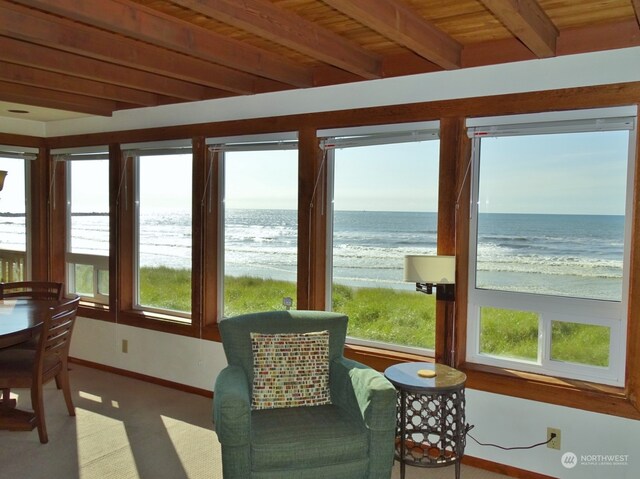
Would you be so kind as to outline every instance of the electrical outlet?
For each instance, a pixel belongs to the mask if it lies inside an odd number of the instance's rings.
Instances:
[[[124,339],[122,341],[122,353],[128,353],[128,340]]]
[[[547,430],[547,441],[548,439],[547,447],[552,449],[561,450],[561,433],[560,429],[548,427]],[[556,435],[553,437],[552,439],[552,435]]]

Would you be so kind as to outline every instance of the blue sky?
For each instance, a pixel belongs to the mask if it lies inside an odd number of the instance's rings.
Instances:
[[[282,150],[280,151],[233,152],[226,153],[225,172],[225,195],[226,207],[235,208],[297,209],[298,185],[298,150]]]
[[[417,143],[402,143],[390,145],[360,147],[336,150],[335,185],[335,206],[337,210],[408,211],[437,212],[439,157],[439,141],[430,140]]]
[[[628,157],[628,131],[556,134],[516,137],[486,138],[481,139],[481,162],[479,203],[481,212],[556,214],[599,214],[624,215],[625,201],[626,173]]]

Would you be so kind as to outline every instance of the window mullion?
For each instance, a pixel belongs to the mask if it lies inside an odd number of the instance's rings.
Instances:
[[[468,323],[467,327],[471,337],[467,344],[467,357],[472,358],[478,357],[480,350],[480,311],[479,313],[480,302],[477,297],[476,282],[476,278],[478,222],[478,216],[477,211],[478,199],[477,195],[479,182],[480,142],[479,138],[472,138],[471,161],[471,166],[469,210],[469,246],[468,255],[469,257],[467,274],[468,278]]]
[[[217,252],[218,263],[216,273],[217,282],[216,280],[217,303],[216,305],[217,311],[216,315],[219,321],[224,318],[224,294],[225,282],[224,283],[225,270],[225,171],[226,153],[220,149],[216,149],[214,160],[214,164],[216,167],[218,196],[216,199],[218,205],[217,230]]]
[[[538,349],[538,361],[542,368],[548,367],[551,355],[551,321],[548,314],[544,313],[540,313],[539,316]]]

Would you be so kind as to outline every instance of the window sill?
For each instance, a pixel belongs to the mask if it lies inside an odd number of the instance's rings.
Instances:
[[[129,310],[120,312],[117,318],[118,323],[172,334],[176,334],[195,337],[199,336],[199,334],[192,325],[191,321],[179,316],[173,316],[168,314],[141,310]]]
[[[87,318],[119,323],[120,324],[168,333],[193,337],[199,337],[200,333],[191,323],[191,321],[179,316],[139,310],[131,310],[116,312],[110,311],[106,308],[101,306],[91,305],[91,303],[82,303],[78,311],[78,316]]]
[[[106,321],[110,321],[112,318],[112,314],[108,307],[108,306],[102,304],[89,302],[85,301],[81,301],[79,305],[78,312],[78,316],[93,319],[97,319]]]
[[[345,357],[362,363],[382,372],[388,367],[401,362],[434,362],[434,358],[430,356],[407,353],[366,346],[350,344],[346,344],[344,352]]]
[[[583,381],[567,379],[470,363],[464,363],[457,368],[467,375],[466,387],[473,389],[573,408],[634,419],[640,419],[640,412],[626,389]]]
[[[218,324],[214,323],[204,327],[202,333],[202,338],[211,341],[222,342],[221,336],[219,330]]]

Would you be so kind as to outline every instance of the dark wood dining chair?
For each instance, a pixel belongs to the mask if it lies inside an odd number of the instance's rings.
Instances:
[[[62,300],[64,291],[63,283],[43,281],[24,281],[20,282],[14,282],[0,283],[0,299],[26,299],[49,300]],[[33,349],[37,348],[37,338],[32,338],[27,342],[22,344],[23,347]],[[10,401],[10,389],[2,389],[2,400],[6,402]]]
[[[71,337],[79,303],[79,297],[75,297],[49,309],[51,313],[45,316],[40,335],[37,349],[22,348],[18,345],[0,350],[0,389],[30,388],[31,392],[32,409],[35,415],[35,421],[41,443],[48,443],[48,438],[44,413],[43,386],[51,380],[55,379],[57,387],[62,390],[67,407],[70,416],[76,416],[72,400],[68,372],[68,355]]]
[[[23,298],[48,300],[61,300],[63,296],[63,284],[58,282],[36,281],[24,281],[22,282],[16,282],[0,283],[0,299],[12,298],[17,299]]]

